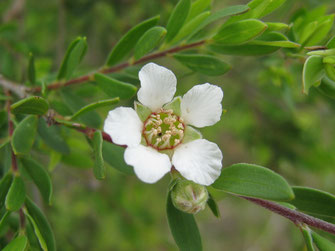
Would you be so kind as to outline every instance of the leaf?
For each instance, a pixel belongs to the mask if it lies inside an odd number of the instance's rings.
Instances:
[[[208,195],[209,193],[209,197],[207,203],[208,206],[214,215],[215,216],[218,218],[220,218],[220,212],[217,204],[213,197],[209,192]]]
[[[28,240],[26,236],[22,235],[20,235],[10,242],[3,250],[4,251],[25,251],[28,245]]]
[[[174,57],[180,62],[192,70],[196,72],[199,72],[206,75],[212,76],[216,76],[225,74],[226,72],[230,70],[231,66],[227,63],[213,56],[208,55],[194,54],[175,54]]]
[[[317,45],[319,42],[323,41],[331,29],[333,25],[334,21],[334,15],[330,15],[328,16],[324,16],[320,17],[317,21],[312,22],[307,26],[306,26],[304,30],[306,32],[304,33],[299,41],[304,46],[308,46]]]
[[[9,217],[11,213],[10,211],[6,211],[4,215],[2,217],[0,221],[0,231],[2,234],[5,227],[6,227],[9,222],[8,223]]]
[[[38,241],[40,246],[43,251],[48,251],[48,249],[45,241],[36,223],[31,215],[25,210],[25,214],[29,220],[31,224],[33,227],[35,235]]]
[[[3,177],[2,178],[0,182],[0,209],[4,205],[6,196],[7,196],[8,191],[11,185],[13,180],[13,176],[11,172],[7,172],[7,174]]]
[[[124,158],[123,159],[125,149],[123,147],[109,143],[104,141],[103,144],[102,154],[105,161],[114,168],[128,175],[133,174],[134,174],[133,168],[125,163]]]
[[[165,28],[160,26],[157,26],[150,29],[144,33],[137,43],[134,50],[134,59],[137,60],[141,58],[145,55],[153,50],[163,39],[167,32]]]
[[[329,97],[330,98],[335,99],[335,81],[333,81],[327,77],[325,77],[321,80],[321,84],[316,89],[324,95]]]
[[[25,118],[25,119],[21,121],[15,129],[13,133],[12,140],[12,146],[13,150],[16,155],[23,154],[29,154],[30,150],[32,147],[36,136],[37,128],[37,123],[38,121],[36,116],[34,115],[30,115]]]
[[[19,101],[11,105],[11,112],[14,114],[32,114],[41,115],[45,114],[48,110],[49,106],[47,102],[44,98],[36,96],[33,96],[26,98]]]
[[[324,75],[324,68],[321,56],[312,56],[308,57],[304,64],[302,76],[303,88],[303,93],[307,95],[309,93],[309,89],[315,84],[320,81]]]
[[[56,250],[55,239],[53,233],[49,224],[46,218],[38,207],[27,197],[25,203],[27,210],[31,216],[34,220],[42,236],[45,241],[48,251],[54,251]]]
[[[187,251],[185,250],[194,251],[198,251],[202,250],[201,237],[196,223],[193,215],[191,214],[185,213],[175,208],[172,202],[171,195],[169,191],[167,199],[167,216],[170,229],[174,239],[177,245],[181,251]]]
[[[103,74],[98,73],[94,75],[95,80],[97,84],[101,89],[103,91],[111,98],[115,97],[119,97],[121,99],[128,99],[132,97],[136,94],[137,90],[137,88],[133,85],[126,83],[120,81],[109,77]]]
[[[296,48],[300,47],[300,44],[295,43],[291,41],[288,41],[287,37],[280,33],[276,32],[271,32],[265,34],[258,39],[256,40],[251,41],[247,44],[254,45],[261,45],[278,47],[289,48]]]
[[[87,112],[94,110],[98,108],[107,106],[111,106],[119,102],[120,99],[118,98],[112,98],[114,99],[110,99],[98,101],[90,104],[83,107],[73,115],[70,118],[70,120],[72,120],[78,117]]]
[[[47,171],[38,163],[32,159],[30,159],[22,158],[21,161],[23,165],[24,168],[32,179],[40,192],[45,202],[51,205],[52,195],[53,191],[51,179]]]
[[[315,251],[314,247],[313,246],[313,241],[311,233],[311,230],[307,227],[302,227],[300,228],[304,238],[307,249],[307,251]]]
[[[254,164],[238,163],[240,164],[235,164],[226,168],[222,169],[220,177],[216,180],[212,186],[217,189],[227,192],[244,196],[248,196],[258,198],[269,200],[278,201],[286,201],[294,199],[294,194],[291,188],[285,179],[271,170]]]
[[[9,211],[16,211],[20,209],[24,202],[26,195],[25,186],[23,181],[21,177],[19,176],[15,176],[17,177],[14,177],[13,181],[10,187],[5,201],[6,209]]]
[[[247,19],[249,20],[244,20],[236,22],[226,26],[223,26],[213,38],[213,40],[217,43],[221,45],[236,45],[248,42],[250,40],[258,36],[266,30],[267,26],[266,24],[258,20],[254,19]]]
[[[184,24],[188,16],[190,9],[191,5],[191,1],[189,0],[180,0],[175,7],[170,16],[166,27],[167,29],[166,42],[170,42],[178,33]]]
[[[253,10],[253,14],[252,12],[254,18],[261,18],[271,13],[282,5],[287,0],[253,0],[247,5]]]
[[[320,251],[334,251],[335,249],[335,244],[327,239],[321,236],[313,231],[312,232],[312,236],[313,240],[317,247]]]
[[[132,28],[124,35],[114,47],[109,56],[107,60],[106,65],[111,66],[123,60],[130,52],[135,46],[137,42],[144,33],[151,28],[156,25],[159,19],[159,15],[154,17],[146,20]]]
[[[54,125],[48,126],[46,122],[43,118],[39,118],[38,125],[38,133],[43,140],[45,144],[52,148],[54,150],[60,153],[65,154],[69,154],[70,150],[68,145],[63,138],[60,131],[60,126]]]
[[[188,22],[199,15],[200,14],[211,7],[212,0],[197,0],[193,2],[192,2],[190,10],[188,16],[186,20],[186,24]]]
[[[326,45],[328,49],[334,49],[335,47],[335,35],[330,39],[329,40]]]
[[[335,70],[334,65],[326,63],[324,65],[324,69],[326,73],[326,74],[328,77],[329,78],[334,81],[335,81]],[[324,59],[323,62],[325,61]]]
[[[290,28],[288,24],[276,22],[266,22],[267,27],[268,25],[267,32],[272,31],[287,30]]]
[[[73,41],[69,46],[58,73],[57,79],[64,79],[68,80],[72,75],[75,70],[78,66],[86,53],[87,47],[86,37],[79,37]]]
[[[104,162],[102,154],[102,146],[103,140],[101,131],[98,131],[98,130],[94,132],[93,139],[93,143],[94,157],[95,161],[93,169],[96,179],[104,179],[105,177],[105,169]]]
[[[335,217],[335,196],[329,193],[315,189],[306,187],[293,187],[293,192],[294,190],[295,198],[289,203],[294,205],[297,209],[306,213],[312,214],[318,216],[322,216]]]
[[[29,57],[28,70],[28,79],[31,85],[35,85],[36,83],[36,75],[35,68],[34,57],[32,53],[29,53]]]

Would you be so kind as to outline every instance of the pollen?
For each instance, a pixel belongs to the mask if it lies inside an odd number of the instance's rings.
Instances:
[[[172,112],[174,111],[170,109],[168,110],[160,109],[158,112],[150,114],[144,123],[142,134],[146,141],[147,145],[148,145],[158,150],[163,150],[172,149],[179,145],[182,141],[184,136],[184,132],[185,126],[182,119]]]

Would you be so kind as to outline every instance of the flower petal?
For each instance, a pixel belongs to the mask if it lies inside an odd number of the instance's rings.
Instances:
[[[141,87],[138,92],[137,96],[139,101],[143,104],[147,106],[153,111],[155,111],[162,107],[165,104],[171,101],[176,91],[177,80],[173,72],[164,67],[158,65],[153,63],[149,63],[142,68],[139,73],[139,78],[141,83]]]
[[[140,144],[143,125],[137,114],[134,109],[126,107],[119,107],[110,111],[105,121],[104,126],[104,131],[109,134],[112,139],[114,143],[122,145],[134,146]]]
[[[166,173],[170,171],[171,167],[171,163],[169,157],[165,154],[160,153],[151,147],[147,147],[142,145],[139,145],[135,147],[128,147],[125,152],[124,156],[125,162],[129,165],[133,166],[135,173],[140,180],[147,183],[154,183],[163,177]]]
[[[218,146],[214,143],[208,141],[204,139],[199,139],[185,144],[181,144],[180,146],[176,148],[172,159],[172,163],[175,167],[186,179],[194,181],[196,183],[203,185],[211,185],[219,176],[221,172],[222,164],[222,154]]]
[[[207,83],[200,85],[196,85],[185,94],[182,99],[181,106],[182,117],[185,121],[186,125],[187,124],[193,125],[197,127],[203,127],[212,125],[219,121],[222,113],[222,108],[221,103],[223,96],[223,91],[217,86]]]

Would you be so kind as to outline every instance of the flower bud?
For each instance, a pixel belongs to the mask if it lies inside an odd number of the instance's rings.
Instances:
[[[188,213],[195,214],[204,209],[206,205],[208,198],[208,192],[205,186],[200,185],[188,180],[179,180],[173,188],[171,192],[171,198],[174,206],[178,209],[184,212]]]

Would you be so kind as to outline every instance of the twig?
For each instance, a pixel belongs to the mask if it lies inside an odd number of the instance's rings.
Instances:
[[[18,84],[5,78],[0,74],[0,86],[4,87],[3,88],[8,90],[16,94],[19,98],[24,98],[26,95],[26,91],[27,93],[28,88],[20,84]],[[10,98],[10,95],[9,96]]]

